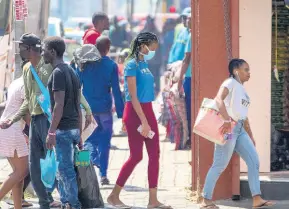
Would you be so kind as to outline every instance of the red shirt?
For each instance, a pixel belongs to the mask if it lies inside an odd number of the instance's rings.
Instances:
[[[97,38],[101,36],[101,33],[95,30],[97,29],[94,28],[93,28],[86,30],[86,31],[82,39],[83,39],[83,44],[91,44],[95,45],[96,43]]]

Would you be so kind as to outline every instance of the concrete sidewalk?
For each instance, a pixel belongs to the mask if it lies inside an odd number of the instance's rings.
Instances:
[[[161,142],[160,172],[159,185],[159,197],[161,201],[172,206],[176,209],[196,209],[200,207],[186,199],[187,192],[185,188],[190,186],[191,178],[191,169],[188,162],[191,160],[191,151],[174,151],[174,145],[167,142]],[[141,209],[146,207],[148,199],[147,164],[148,160],[146,150],[144,150],[143,161],[136,168],[134,172],[128,181],[121,196],[122,200],[127,204]],[[112,184],[116,181],[120,168],[127,159],[129,155],[128,143],[126,137],[113,137],[112,144],[118,148],[111,151],[108,175]],[[220,201],[220,209],[246,209],[252,208],[251,204],[251,200],[244,200],[240,202],[233,202],[229,200],[227,201]],[[5,159],[0,159],[0,182],[4,180],[11,171],[10,167]],[[105,201],[113,186],[113,185],[101,188],[101,192]],[[280,202],[273,208],[280,209],[289,209],[289,202],[283,201],[285,202]],[[160,127],[161,140],[164,140],[164,128]],[[38,208],[37,203],[37,199],[29,199],[35,203],[35,208]]]

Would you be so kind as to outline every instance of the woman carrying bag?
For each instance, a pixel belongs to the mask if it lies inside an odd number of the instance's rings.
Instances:
[[[265,200],[261,198],[261,194],[259,176],[259,161],[257,152],[255,146],[254,147],[255,142],[252,135],[247,117],[249,105],[250,105],[250,99],[243,85],[246,82],[250,79],[250,71],[249,66],[245,60],[239,59],[234,59],[230,61],[229,68],[230,78],[224,81],[215,99],[219,112],[224,120],[224,122],[220,129],[221,133],[225,136],[229,136],[227,142],[223,145],[216,144],[215,148],[213,164],[208,172],[204,186],[203,197],[204,198],[201,209],[216,209],[220,208],[212,202],[213,192],[217,181],[222,172],[225,170],[231,158],[235,150],[246,163],[248,167],[248,175],[249,185],[253,199],[253,208],[267,208],[274,205],[274,203]],[[233,129],[231,128],[232,120],[236,122],[236,124]],[[245,126],[248,131],[248,133],[245,131]]]

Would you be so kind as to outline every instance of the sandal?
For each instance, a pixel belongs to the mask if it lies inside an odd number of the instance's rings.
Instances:
[[[118,209],[130,209],[133,207],[129,206],[125,205],[126,204],[115,205],[108,203],[109,204],[109,208]]]
[[[54,201],[50,203],[50,208],[61,208],[62,206],[62,204],[61,203],[57,201]]]
[[[214,204],[210,204],[212,205],[204,205],[199,208],[201,209],[221,209],[219,207]]]
[[[25,200],[22,200],[22,206],[23,208],[28,207],[32,207],[33,205],[33,204]]]
[[[148,204],[147,209],[173,209],[171,206],[162,204],[158,206],[155,206],[149,205]]]
[[[26,201],[27,200],[22,200],[22,207],[24,208],[28,207],[32,207],[33,205],[33,204]],[[9,205],[14,206],[14,201],[12,199],[8,199],[4,201],[6,202],[5,203]]]
[[[253,209],[257,209],[270,208],[276,204],[269,201],[265,201],[265,202],[258,206],[253,206]]]
[[[126,206],[128,205],[122,204],[116,205],[109,201],[107,201],[109,205],[110,206],[115,209],[130,209],[133,207],[130,206]]]

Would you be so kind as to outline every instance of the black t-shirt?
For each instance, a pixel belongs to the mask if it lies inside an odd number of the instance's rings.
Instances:
[[[63,114],[57,129],[64,130],[79,129],[79,115],[78,111],[80,106],[80,83],[78,77],[70,66],[64,63],[57,66],[53,71],[48,81],[48,89],[50,94],[51,108],[53,112],[55,103],[54,99],[53,92],[58,91],[65,91],[65,97],[64,101]]]

